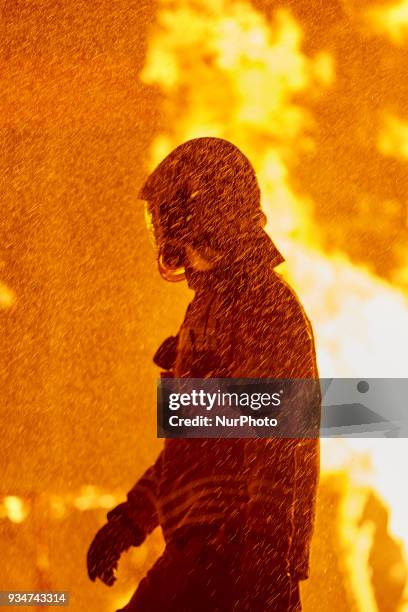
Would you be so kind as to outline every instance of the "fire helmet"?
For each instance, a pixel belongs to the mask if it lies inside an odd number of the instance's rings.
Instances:
[[[275,259],[280,256],[279,264],[283,259],[263,230],[266,220],[260,204],[260,190],[254,169],[245,155],[232,143],[220,138],[204,137],[190,140],[177,147],[160,163],[147,179],[139,193],[139,198],[147,202],[147,211],[157,248],[160,274],[167,280],[174,281],[184,279],[185,249],[189,245],[205,257],[208,252],[217,253],[226,265],[247,256],[249,251],[259,247],[258,239],[261,231],[264,244],[266,239],[274,250]]]

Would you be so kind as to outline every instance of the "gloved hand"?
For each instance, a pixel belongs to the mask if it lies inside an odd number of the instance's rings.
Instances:
[[[87,558],[87,566],[89,578],[94,582],[97,577],[108,586],[112,586],[116,579],[115,572],[117,568],[119,559],[122,553],[132,546],[138,546],[145,540],[145,535],[142,530],[131,524],[123,508],[123,503],[108,514],[108,521],[97,533],[88,551]]]

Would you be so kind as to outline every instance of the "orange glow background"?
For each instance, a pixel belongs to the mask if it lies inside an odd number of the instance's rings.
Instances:
[[[3,438],[1,459],[0,532],[2,543],[1,590],[70,590],[73,611],[107,612],[124,603],[163,545],[157,531],[141,548],[125,555],[114,590],[87,581],[85,563],[86,549],[108,510],[120,500],[157,454],[161,444],[155,437],[155,371],[151,358],[160,341],[177,330],[191,295],[184,286],[169,286],[159,279],[137,192],[148,171],[176,145],[194,136],[214,135],[232,140],[249,156],[259,175],[269,232],[288,261],[281,268],[302,299],[315,329],[321,376],[386,377],[407,376],[408,317],[407,176],[408,146],[408,1],[233,1],[222,0],[55,2],[4,0],[2,8],[0,206],[1,423]],[[399,546],[401,560],[393,569],[396,585],[404,579],[408,546],[408,497],[403,477],[408,451],[407,440],[328,440],[323,443],[323,471],[311,579],[303,588],[305,611],[401,612],[408,609],[408,600],[383,608],[377,592],[391,602],[393,578],[375,579],[369,554],[379,542]],[[361,520],[371,491],[382,500],[389,522],[384,536],[372,518]]]

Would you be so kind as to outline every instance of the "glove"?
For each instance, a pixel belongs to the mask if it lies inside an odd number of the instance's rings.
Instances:
[[[127,516],[124,508],[125,504],[122,504],[108,514],[108,521],[97,533],[88,551],[87,558],[87,567],[90,580],[94,581],[97,577],[108,586],[112,586],[116,579],[115,573],[121,554],[132,546],[138,546],[145,540],[145,535],[143,531],[131,524]]]

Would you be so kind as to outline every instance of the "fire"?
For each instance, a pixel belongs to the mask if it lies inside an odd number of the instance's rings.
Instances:
[[[367,12],[367,16],[373,27],[377,31],[385,34],[389,36],[392,42],[398,45],[402,45],[406,42],[408,35],[408,0],[402,0],[386,8],[378,6],[373,8]]]
[[[6,517],[13,523],[22,523],[26,518],[29,512],[26,504],[24,500],[17,496],[7,496],[4,497],[0,506],[0,517]]]
[[[287,260],[282,270],[299,294],[314,325],[321,376],[374,377],[406,376],[406,348],[408,344],[408,302],[402,291],[376,276],[369,270],[354,264],[342,253],[328,255],[324,252],[319,228],[312,219],[313,201],[294,192],[289,179],[290,166],[301,160],[303,153],[314,149],[314,118],[297,100],[298,93],[317,100],[330,91],[336,78],[336,65],[330,54],[323,49],[311,57],[302,52],[302,30],[290,11],[278,9],[268,19],[248,3],[222,0],[171,3],[162,0],[142,76],[145,82],[158,87],[163,95],[163,112],[168,129],[157,137],[151,150],[151,165],[156,165],[173,147],[190,138],[213,135],[233,141],[247,154],[257,171],[263,195],[263,206],[269,220],[268,230]],[[356,440],[346,445],[332,439],[323,443],[323,468],[329,469],[334,456],[344,454],[338,465],[353,475],[355,458],[366,452],[373,469],[364,471],[365,483],[370,481],[390,505],[392,530],[408,544],[408,531],[405,518],[408,514],[408,500],[402,499],[400,485],[394,474],[408,459],[405,441]],[[384,118],[384,132],[378,135],[378,151],[406,156],[407,136],[395,118]],[[400,41],[408,22],[408,4],[405,0],[397,7],[381,9],[382,27]],[[365,599],[365,609],[375,609],[375,604]],[[372,21],[380,14],[371,12]]]
[[[391,114],[387,114],[384,119],[383,129],[379,136],[378,146],[381,152],[385,155],[392,156],[403,161],[408,159],[408,122],[405,121]]]
[[[14,305],[15,301],[16,301],[16,297],[13,291],[4,283],[0,281],[0,309],[7,309]]]

